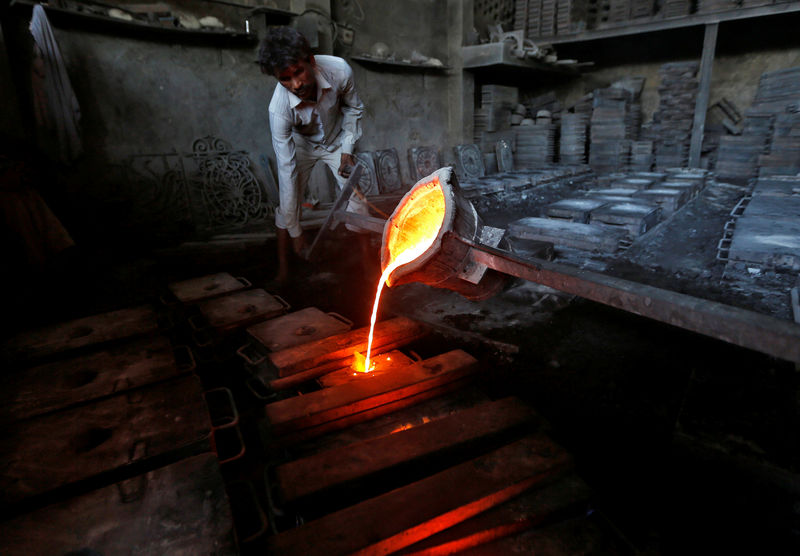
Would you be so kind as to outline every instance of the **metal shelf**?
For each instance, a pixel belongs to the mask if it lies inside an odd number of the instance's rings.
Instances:
[[[702,13],[670,18],[656,18],[639,22],[635,20],[629,20],[610,27],[586,31],[576,34],[550,37],[537,41],[553,45],[573,43],[635,35],[724,22],[800,12],[800,2],[786,2],[776,4],[718,12]]]
[[[139,37],[143,36],[165,40],[180,40],[196,42],[211,42],[250,43],[257,42],[258,38],[256,34],[241,32],[208,29],[204,30],[195,30],[176,27],[155,25],[150,23],[135,20],[131,21],[85,12],[68,9],[42,4],[50,20],[56,25],[62,26],[69,25],[108,34],[112,33],[127,36]],[[28,0],[16,0],[12,6],[14,8],[31,10],[35,2]],[[124,8],[124,4],[119,7]]]
[[[394,60],[389,60],[363,55],[350,56],[351,59],[362,63],[371,64],[382,66],[388,66],[393,68],[423,71],[446,71],[452,69],[450,66],[432,66]]]
[[[580,64],[560,65],[556,63],[546,63],[540,60],[531,58],[521,59],[511,54],[512,43],[508,42],[495,42],[487,44],[464,46],[461,49],[464,70],[478,70],[494,68],[510,68],[532,70],[532,71],[565,74],[577,74]]]

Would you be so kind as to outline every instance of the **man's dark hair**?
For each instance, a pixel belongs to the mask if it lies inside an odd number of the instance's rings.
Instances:
[[[296,30],[290,27],[273,27],[268,29],[265,37],[261,40],[258,51],[258,62],[263,73],[267,73],[273,75],[302,60],[308,60],[312,53],[307,39]]]

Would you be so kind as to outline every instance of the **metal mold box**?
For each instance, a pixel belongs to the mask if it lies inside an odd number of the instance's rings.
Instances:
[[[574,222],[585,223],[589,223],[590,213],[606,204],[605,200],[593,198],[581,198],[579,199],[564,199],[551,204],[546,207],[545,212],[548,217],[554,218],[567,219]]]
[[[223,272],[172,283],[167,286],[176,299],[182,303],[191,303],[247,288],[252,285],[243,278],[237,278],[227,273]]]
[[[254,289],[223,296],[199,303],[198,309],[208,327],[212,328],[219,332],[224,332],[245,326],[283,314],[289,309],[289,305],[282,299],[268,293],[262,289]]]
[[[352,322],[335,313],[325,313],[316,307],[309,307],[248,327],[246,331],[249,336],[260,345],[270,351],[275,351],[324,338],[351,330]]]
[[[590,224],[602,224],[616,226],[621,226],[628,230],[631,235],[635,237],[639,236],[645,233],[657,224],[660,219],[661,211],[660,207],[652,207],[631,202],[627,203],[612,204],[601,208],[592,213],[590,219]]]

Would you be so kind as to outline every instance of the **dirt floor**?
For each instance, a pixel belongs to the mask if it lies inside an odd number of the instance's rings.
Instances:
[[[632,554],[797,554],[800,550],[800,402],[797,373],[793,365],[530,283],[512,279],[502,293],[483,302],[470,302],[451,292],[413,283],[387,290],[380,318],[404,314],[432,324],[438,335],[429,350],[441,352],[443,343],[463,348],[482,360],[490,373],[483,385],[495,396],[514,394],[526,400],[552,424],[555,439],[575,455],[581,475],[596,492],[596,507],[627,542]],[[5,332],[145,302],[156,302],[167,282],[224,270],[248,277],[256,287],[269,284],[274,271],[274,244],[257,243],[131,254],[105,247],[75,249],[43,271],[7,278],[7,282]],[[789,303],[779,275],[748,283],[724,281],[725,264],[716,259],[716,246],[728,214],[745,190],[713,183],[697,199],[617,256],[602,256],[567,250],[557,251],[555,260],[606,272],[620,277],[786,318]],[[295,261],[295,282],[277,291],[295,308],[314,306],[343,314],[359,326],[366,325],[378,276],[378,237],[373,238],[376,261],[361,261],[350,237],[344,231],[331,237],[322,260],[316,265]],[[546,203],[591,186],[580,181],[565,188],[549,185],[527,192],[526,198],[486,200],[479,208],[487,223],[501,227],[520,216],[535,216]]]

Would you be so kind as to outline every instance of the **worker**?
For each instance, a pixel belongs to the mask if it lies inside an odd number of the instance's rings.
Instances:
[[[276,285],[286,285],[290,276],[290,246],[298,256],[307,248],[300,222],[300,209],[303,196],[313,169],[319,161],[330,167],[340,191],[355,164],[354,147],[361,135],[360,121],[365,108],[356,91],[352,68],[342,58],[325,55],[313,55],[307,39],[295,29],[288,27],[271,27],[259,45],[258,60],[262,72],[278,79],[269,107],[269,124],[277,163],[280,204],[275,213],[278,249],[278,273],[275,279]],[[362,199],[353,194],[345,210],[367,215],[369,210]],[[349,230],[359,232],[363,252],[368,239],[362,231],[352,226],[346,226]]]

